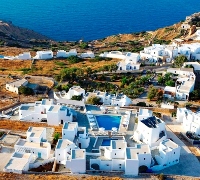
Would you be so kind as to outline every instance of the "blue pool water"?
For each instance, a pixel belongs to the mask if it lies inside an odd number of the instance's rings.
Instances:
[[[104,130],[112,130],[112,127],[120,128],[119,127],[121,119],[121,116],[117,116],[105,115],[99,115],[97,116],[96,117],[96,118],[99,128],[102,127],[106,129]]]
[[[118,140],[116,139],[103,139],[102,144],[100,145],[105,146],[110,146],[111,140]]]
[[[0,58],[4,58],[4,56],[2,55],[0,55]]]
[[[104,0],[106,1],[98,0],[58,0],[60,1],[52,0],[0,0],[0,20],[12,21],[16,25],[34,30],[56,40],[66,40],[73,41],[82,39],[85,40],[93,40],[103,38],[109,35],[113,35],[121,33],[129,33],[143,31],[154,30],[161,27],[171,25],[185,19],[185,17],[196,12],[200,11],[200,0],[152,0]]]

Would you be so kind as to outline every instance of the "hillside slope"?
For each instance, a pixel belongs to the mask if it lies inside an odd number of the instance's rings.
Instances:
[[[0,21],[0,44],[3,45],[3,44],[12,46],[25,47],[30,47],[35,43],[41,42],[45,42],[50,40],[49,38],[45,36],[28,29],[22,28],[14,25],[10,22],[6,22]]]

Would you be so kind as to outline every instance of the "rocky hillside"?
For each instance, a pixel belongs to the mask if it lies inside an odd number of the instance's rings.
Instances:
[[[41,43],[48,44],[49,38],[45,36],[28,29],[18,27],[14,25],[10,22],[6,22],[0,21],[0,45],[4,45],[22,47],[31,47],[35,44]]]

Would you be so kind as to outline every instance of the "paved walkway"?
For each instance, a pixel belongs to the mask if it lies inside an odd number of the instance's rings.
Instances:
[[[180,160],[179,164],[169,167],[159,172],[156,173],[159,173],[169,174],[176,175],[182,175],[189,176],[200,177],[200,164],[197,158],[191,152],[185,144],[170,130],[168,126],[166,126],[166,129],[168,138],[170,138],[181,147],[181,151]],[[172,124],[170,127],[170,129],[172,125],[173,126]],[[177,124],[176,126],[178,126]]]

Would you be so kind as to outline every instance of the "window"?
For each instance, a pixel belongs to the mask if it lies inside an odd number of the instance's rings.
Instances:
[[[144,159],[145,161],[145,158]]]
[[[59,155],[60,157],[60,154]]]
[[[175,155],[175,152],[174,153]]]
[[[121,166],[121,164],[118,165]]]
[[[121,169],[121,167],[118,168]]]
[[[136,153],[139,154],[139,152]]]
[[[116,156],[116,153],[115,154]]]

